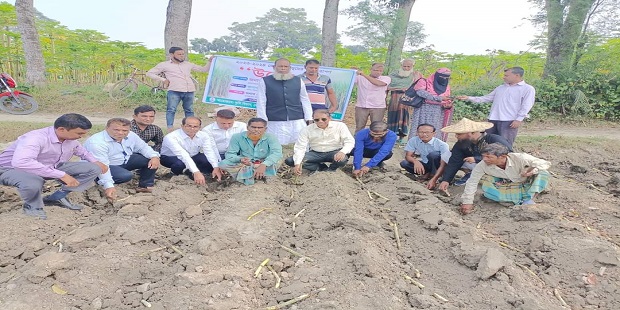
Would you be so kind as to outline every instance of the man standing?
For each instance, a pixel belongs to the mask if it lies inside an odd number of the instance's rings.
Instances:
[[[465,185],[470,176],[473,169],[482,159],[481,151],[487,144],[498,143],[505,145],[512,153],[512,148],[510,144],[504,137],[494,134],[485,133],[484,131],[493,127],[493,124],[488,122],[475,122],[463,117],[462,120],[453,125],[442,128],[441,131],[445,133],[455,133],[457,141],[454,145],[451,152],[452,154],[445,169],[439,189],[446,192],[450,183],[460,169],[468,171],[463,177],[453,184],[459,186]]]
[[[153,124],[155,115],[155,109],[151,106],[147,105],[143,105],[134,109],[133,119],[131,122],[131,131],[135,133],[146,143],[153,142],[152,148],[156,151],[159,152],[161,149],[162,144],[164,135],[160,127]]]
[[[70,202],[66,197],[71,191],[83,191],[92,186],[96,177],[103,172],[108,171],[108,167],[99,161],[83,147],[78,140],[87,134],[92,125],[87,118],[79,114],[65,114],[56,119],[53,126],[31,131],[21,136],[0,154],[0,184],[17,187],[20,196],[24,202],[23,212],[27,215],[44,219],[48,218],[43,208],[45,202],[54,202],[65,208],[72,210],[81,210],[82,206]],[[61,189],[46,197],[42,198],[42,189],[45,179],[55,179],[62,183]],[[74,155],[88,162],[69,162]]]
[[[168,89],[167,96],[167,104],[166,119],[168,132],[172,131],[173,127],[174,119],[178,105],[182,100],[185,117],[194,116],[193,106],[195,87],[194,83],[191,77],[191,71],[208,72],[213,58],[212,56],[206,65],[202,67],[185,61],[186,59],[185,51],[179,47],[171,47],[169,50],[171,60],[162,62],[147,72],[147,76],[155,80],[162,82],[164,87]],[[159,75],[163,73],[165,77]]]
[[[535,204],[534,200],[537,194],[541,192],[548,186],[549,174],[547,170],[550,166],[549,162],[524,153],[510,153],[506,146],[498,143],[486,145],[481,152],[484,159],[473,169],[471,178],[467,181],[462,197],[461,213],[468,214],[473,210],[473,203],[478,184],[482,180],[482,190],[485,197],[498,202],[510,202],[516,205],[526,205]]]
[[[408,135],[409,131],[411,107],[404,105],[399,102],[404,93],[414,82],[418,82],[422,75],[413,69],[415,62],[413,59],[404,59],[399,70],[390,74],[391,81],[388,87],[388,91],[390,91],[390,97],[388,106],[387,117],[388,129],[396,133],[399,137],[398,143],[401,145],[405,144],[407,140],[403,139]]]
[[[299,134],[299,138],[294,147],[294,155],[285,160],[286,164],[294,168],[295,174],[300,175],[303,168],[312,171],[335,171],[339,168],[343,167],[348,162],[348,155],[352,150],[355,144],[355,141],[348,128],[343,122],[332,122],[328,110],[322,109],[314,111],[314,123],[304,128]],[[329,167],[324,163],[330,163]]]
[[[225,159],[225,154],[228,148],[232,135],[238,133],[247,131],[247,124],[235,120],[236,114],[235,112],[227,108],[218,108],[216,115],[215,122],[206,126],[201,130],[213,138],[217,146],[217,149],[221,159]]]
[[[353,176],[362,176],[375,166],[383,167],[384,161],[391,158],[393,154],[392,150],[397,140],[397,134],[390,130],[389,131],[387,123],[380,121],[371,123],[369,128],[358,131],[355,135],[355,148],[353,151],[354,160],[353,161]],[[362,165],[363,158],[371,158],[363,167]]]
[[[133,176],[132,170],[138,170],[140,175],[138,186],[135,192],[142,193],[150,193],[154,184],[155,173],[160,164],[159,153],[155,151],[136,134],[130,131],[130,121],[123,118],[113,118],[107,121],[106,129],[88,138],[84,145],[87,150],[93,154],[95,158],[108,165],[110,169],[99,176],[98,182],[105,190],[105,196],[110,200],[116,199],[116,189],[113,184],[119,184],[127,182],[131,180]]]
[[[319,72],[320,62],[315,59],[307,60],[304,67],[306,71],[299,76],[302,80],[304,82],[313,111],[320,109],[327,109],[330,113],[334,113],[338,107],[338,102],[336,98],[335,92],[332,86],[330,77],[325,75],[320,75]],[[326,96],[330,102],[329,109],[326,104]]]
[[[368,75],[361,70],[357,70],[357,76],[355,80],[358,89],[355,110],[356,133],[365,127],[370,116],[371,123],[377,121],[383,121],[384,116],[386,109],[386,94],[387,88],[391,81],[390,77],[381,75],[384,70],[384,65],[380,63],[374,63],[371,68],[371,73]]]
[[[257,106],[257,117],[268,121],[268,132],[276,136],[281,145],[293,143],[297,140],[299,133],[312,119],[312,109],[304,83],[300,78],[290,73],[291,66],[289,60],[282,58],[276,61],[274,67],[275,73],[263,78],[259,81]]]
[[[277,139],[274,135],[267,133],[267,121],[260,118],[251,118],[248,122],[248,131],[240,133],[234,134],[231,139],[225,158],[219,165],[221,169],[227,171],[236,180],[247,185],[254,184],[256,179],[262,179],[267,180],[267,177],[275,176],[277,172],[277,165],[282,157],[282,148]]]
[[[524,69],[520,67],[513,67],[505,70],[503,79],[505,83],[497,87],[494,91],[487,95],[479,97],[461,96],[455,97],[460,100],[468,100],[477,103],[493,102],[488,120],[495,125],[486,132],[493,134],[497,134],[505,138],[512,145],[517,135],[519,128],[533,106],[535,101],[535,88],[523,81]]]
[[[406,151],[405,160],[401,161],[400,166],[410,173],[414,174],[421,175],[423,179],[429,179],[427,186],[428,189],[433,189],[436,185],[438,180],[443,174],[446,164],[449,160],[451,154],[447,143],[435,137],[435,133],[436,129],[431,124],[420,124],[417,128],[417,136],[412,137],[408,142],[404,150]]]
[[[222,174],[218,166],[220,159],[215,141],[207,133],[200,131],[201,125],[201,119],[197,117],[187,117],[182,120],[182,127],[166,135],[164,139],[161,154],[161,164],[166,167],[171,168],[172,173],[176,175],[184,173],[198,185],[204,185],[206,182],[203,173],[212,173],[212,176],[220,181]]]

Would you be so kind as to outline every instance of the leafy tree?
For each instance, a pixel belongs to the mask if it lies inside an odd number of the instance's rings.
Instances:
[[[195,52],[205,55],[215,53],[239,52],[241,49],[240,45],[230,36],[222,36],[214,39],[210,43],[207,39],[201,38],[190,39],[190,49]]]
[[[338,38],[337,30],[338,10],[339,0],[325,0],[325,4],[323,16],[322,35],[322,39],[321,50],[322,54],[321,61],[324,66],[335,66],[336,46]]]
[[[299,50],[302,53],[306,53],[321,41],[321,30],[314,21],[307,20],[307,15],[304,9],[288,8],[283,8],[277,9],[273,8],[263,16],[259,17],[255,21],[247,23],[240,23],[234,22],[229,29],[231,32],[231,37],[240,44],[243,49],[254,54],[255,58],[261,58],[265,57],[267,52],[276,48],[291,48]]]
[[[408,27],[411,11],[416,0],[383,0],[392,8],[396,9],[396,12],[390,34],[390,41],[388,45],[387,66],[387,72],[392,71],[398,68],[401,58],[402,51],[408,34]],[[412,39],[411,34],[408,38]]]
[[[344,33],[359,42],[364,46],[372,48],[385,47],[389,45],[393,34],[394,23],[398,14],[398,7],[390,4],[375,2],[369,0],[365,0],[341,12],[359,21],[357,25],[350,26]],[[406,47],[411,48],[416,47],[423,44],[427,35],[423,33],[424,27],[420,22],[407,22],[407,30],[405,39]],[[409,15],[403,14],[403,18],[409,20]]]
[[[42,53],[38,34],[35,23],[33,0],[16,0],[16,9],[18,26],[22,41],[26,62],[26,80],[28,84],[39,86],[44,86],[47,82],[45,75],[45,64]]]
[[[166,15],[166,22],[164,32],[164,45],[166,54],[170,47],[175,46],[182,47],[186,52],[188,49],[188,31],[191,14],[192,0],[169,0]]]

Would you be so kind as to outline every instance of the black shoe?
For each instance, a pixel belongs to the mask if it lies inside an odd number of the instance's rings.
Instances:
[[[192,181],[194,180],[194,176],[192,172],[188,169],[187,169],[183,171],[183,175],[184,174],[189,177]]]
[[[329,168],[326,164],[322,163],[321,164],[320,162],[319,167],[317,171],[327,171]]]
[[[83,206],[76,204],[71,203],[66,197],[58,200],[43,199],[44,201],[45,202],[52,203],[59,206],[70,210],[79,211],[83,209]]]

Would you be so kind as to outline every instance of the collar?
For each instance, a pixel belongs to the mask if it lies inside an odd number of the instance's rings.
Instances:
[[[303,77],[309,80],[310,80],[307,75],[305,71],[302,75]],[[318,80],[321,76],[321,74],[317,74],[316,80],[314,81],[318,81]]]
[[[434,143],[436,139],[437,138],[433,137],[427,142],[424,142],[420,139],[422,138],[417,137],[420,141],[421,143],[425,144],[429,144],[429,145]]]
[[[234,121],[232,127],[228,129],[224,129],[220,128],[218,124],[216,123],[218,122],[214,122],[213,125],[214,129],[220,130],[227,131],[233,128],[237,128],[239,127],[239,123],[238,121]]]
[[[51,127],[48,127],[48,135],[50,138],[51,143],[61,143],[55,131],[55,129],[53,126],[49,126]]]
[[[110,136],[106,130],[105,131],[104,129],[103,134],[104,141],[109,142],[116,142],[118,143],[115,139]],[[131,131],[130,131],[127,137],[123,138],[123,141],[129,140],[128,139],[129,134],[131,134]]]
[[[504,83],[505,85],[510,86],[522,86],[526,84],[524,80],[521,81],[512,85],[508,84],[509,83]]]
[[[329,128],[333,128],[334,127],[333,122],[333,120],[329,120],[331,121],[329,122],[327,127],[325,129],[319,128],[317,124],[315,123],[314,123],[309,126],[313,126],[313,129],[325,130]]]

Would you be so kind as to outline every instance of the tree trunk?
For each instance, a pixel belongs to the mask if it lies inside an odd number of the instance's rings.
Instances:
[[[323,18],[322,33],[321,61],[322,65],[333,67],[336,61],[337,28],[339,0],[326,0],[325,5]]]
[[[547,16],[548,32],[548,39],[547,56],[544,71],[544,76],[554,76],[559,77],[569,73],[574,63],[574,59],[585,21],[592,6],[595,0],[573,0],[564,5],[561,0],[545,0],[545,7]]]
[[[164,35],[165,45],[165,52],[168,57],[168,48],[175,46],[183,48],[188,53],[188,31],[191,14],[192,0],[170,0],[167,9],[165,29]]]
[[[391,31],[390,40],[388,47],[385,73],[389,73],[398,68],[401,60],[401,57],[407,33],[407,29],[411,13],[415,0],[405,0],[407,1],[402,1],[398,8],[395,20]]]
[[[21,36],[25,58],[26,66],[26,83],[36,86],[43,86],[47,83],[45,75],[45,64],[42,53],[41,46],[37,30],[35,26],[35,20],[33,0],[16,0],[15,4],[18,26]]]

